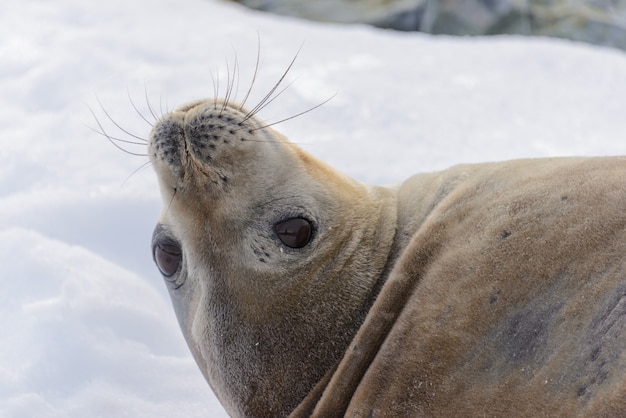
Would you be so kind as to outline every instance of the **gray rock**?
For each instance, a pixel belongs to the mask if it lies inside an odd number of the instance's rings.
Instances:
[[[252,8],[284,15],[294,16],[312,20],[343,23],[362,23],[384,28],[406,31],[418,31],[436,34],[466,35],[520,34],[559,37],[619,48],[626,51],[626,0],[235,0]]]
[[[415,16],[417,10],[422,9],[427,0],[240,0],[239,2],[258,10],[267,11],[279,14],[304,18],[317,21],[323,21],[343,23],[364,23],[382,27],[392,28],[402,30],[415,30],[419,25],[419,16]]]

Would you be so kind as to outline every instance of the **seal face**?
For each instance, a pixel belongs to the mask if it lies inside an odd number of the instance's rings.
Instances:
[[[287,415],[339,360],[374,299],[386,265],[395,228],[394,220],[383,215],[393,206],[393,194],[385,189],[367,187],[339,174],[288,142],[237,104],[209,100],[185,106],[162,118],[154,128],[149,140],[149,156],[158,175],[163,199],[163,211],[153,237],[153,254],[156,263],[166,280],[183,333],[200,368],[229,413],[241,416]]]
[[[621,416],[626,412],[626,158],[560,158],[457,166],[438,173],[416,175],[394,188],[367,187],[337,172],[296,147],[241,106],[221,99],[195,102],[162,117],[151,133],[148,151],[159,180],[164,206],[151,243],[155,262],[164,277],[185,339],[200,369],[225,408],[232,416],[538,416]]]

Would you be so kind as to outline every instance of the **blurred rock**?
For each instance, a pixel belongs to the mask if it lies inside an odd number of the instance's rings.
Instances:
[[[626,50],[626,0],[236,0],[254,9],[319,21],[346,23],[364,23],[379,27],[405,31],[418,31],[435,34],[468,35],[519,34],[559,37]]]

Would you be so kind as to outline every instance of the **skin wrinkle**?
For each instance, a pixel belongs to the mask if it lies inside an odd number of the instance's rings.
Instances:
[[[616,234],[620,234],[620,236],[615,238],[615,241],[612,241],[612,237],[607,237],[605,236],[603,240],[597,239],[592,239],[585,248],[581,248],[581,250],[588,251],[587,248],[596,245],[601,242],[618,242],[623,242],[624,220],[623,214],[622,216],[618,216],[620,227],[618,228],[606,228],[606,226],[604,226],[604,228],[609,230],[610,231],[615,231]],[[386,373],[381,373],[379,372],[377,376],[386,376],[384,375],[393,376],[398,376],[392,371],[396,369],[395,368],[391,370],[389,370],[388,369]],[[551,264],[555,259],[555,257],[550,257],[542,260],[543,263]],[[410,320],[404,325],[398,325],[398,329],[403,329],[404,326],[411,326],[409,325],[415,322],[415,320]],[[385,387],[385,385],[379,381],[377,385],[373,385],[369,386],[371,391],[372,390],[376,390],[372,388],[376,388],[380,386]],[[576,240],[575,242],[577,243],[575,247],[577,248],[581,247],[584,241],[580,240]],[[544,276],[545,277],[564,277],[563,274],[558,275],[560,274],[553,275],[552,273]],[[608,262],[611,263],[615,261],[615,257],[606,257],[608,258]],[[431,261],[433,265],[441,264],[437,259]],[[481,323],[474,320],[473,320],[469,322],[475,325],[477,325]],[[567,253],[562,253],[556,258],[561,257],[567,257]],[[519,296],[514,299],[515,300],[519,301],[523,299],[525,298]],[[502,257],[496,256],[495,258],[498,260],[504,259],[508,259]],[[466,376],[471,376],[472,373],[471,373],[469,369],[466,374]],[[507,240],[507,247],[511,248],[511,243]],[[598,236],[597,234],[598,238],[602,229],[599,228],[597,230],[598,232]],[[524,293],[528,294],[532,288],[527,289]],[[453,401],[452,405],[454,405],[458,406],[458,401],[456,402]],[[428,307],[422,306],[422,310],[430,309]],[[424,399],[424,405],[428,405],[427,399]],[[522,242],[528,237],[521,236]],[[498,358],[499,354],[494,353],[494,358]],[[622,278],[624,273],[623,271],[623,267],[620,271],[622,276],[621,275]],[[372,392],[368,394],[368,400],[372,396]],[[484,385],[482,388],[481,386],[481,391],[487,389]],[[448,225],[452,225],[455,223],[453,222],[448,222]],[[550,407],[549,409],[546,405],[545,407],[547,411],[548,410],[553,409]],[[599,220],[603,219],[607,219],[600,216],[601,217],[598,217]],[[494,265],[491,270],[495,270],[497,269]],[[622,194],[621,201],[624,202],[624,198]],[[534,225],[531,223],[525,223],[525,225]],[[375,400],[372,400],[371,404],[375,404]],[[396,359],[398,358],[395,356],[390,356]],[[381,415],[379,416],[384,416],[384,413],[380,413]],[[460,276],[454,275],[454,277],[462,277]],[[422,333],[422,338],[424,338],[424,333]],[[539,274],[539,278],[543,275]],[[541,405],[540,401],[537,405]],[[617,278],[621,277],[618,274]],[[538,397],[539,400],[543,397]],[[532,244],[535,246],[536,242]],[[440,346],[444,348],[445,345]],[[362,385],[366,387],[369,385]],[[621,261],[623,266],[623,261],[619,260]],[[426,291],[426,288],[422,290]],[[497,319],[500,316],[496,316]],[[423,411],[425,410],[421,409],[419,410]],[[425,363],[429,363],[427,362],[424,360]],[[521,303],[519,302],[514,302],[517,303]],[[623,245],[622,243],[622,247],[623,249]],[[568,257],[572,257],[574,256],[570,256]],[[489,356],[487,353],[487,357]],[[491,402],[493,403],[493,399]],[[524,415],[522,414],[520,413],[520,415]],[[600,221],[597,222],[600,223]],[[460,291],[459,294],[461,294]],[[513,303],[512,300],[511,303]],[[399,374],[402,375],[402,373]],[[513,379],[513,377],[510,378]],[[452,410],[451,407],[450,410]],[[513,236],[512,234],[511,237]],[[543,244],[546,245],[548,244]],[[513,381],[515,380],[510,380]]]

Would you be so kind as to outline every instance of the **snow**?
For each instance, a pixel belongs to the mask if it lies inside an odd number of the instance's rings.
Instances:
[[[564,155],[626,155],[626,57],[622,52],[563,41],[512,37],[482,38],[433,37],[415,33],[398,33],[365,27],[312,23],[250,11],[232,3],[204,0],[152,0],[89,2],[78,0],[6,0],[0,6],[0,249],[3,282],[0,291],[0,417],[171,417],[226,416],[187,351],[161,278],[153,266],[148,243],[161,205],[155,178],[144,157],[124,154],[98,134],[93,112],[110,135],[131,140],[106,114],[127,131],[146,138],[151,128],[133,108],[149,119],[186,102],[213,95],[215,78],[222,94],[237,62],[237,96],[242,99],[252,80],[260,38],[260,70],[248,103],[252,105],[269,91],[297,53],[297,59],[285,82],[291,86],[260,115],[272,123],[306,110],[337,94],[320,108],[278,125],[278,129],[309,151],[347,174],[369,183],[385,184],[397,182],[416,172],[442,169],[455,163]],[[141,154],[146,148],[127,144],[129,150]]]

